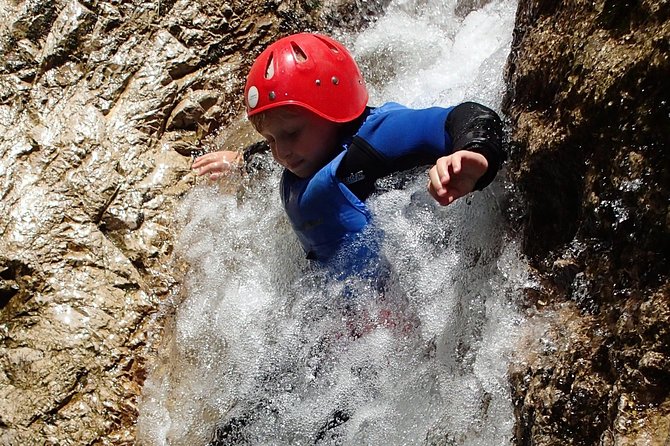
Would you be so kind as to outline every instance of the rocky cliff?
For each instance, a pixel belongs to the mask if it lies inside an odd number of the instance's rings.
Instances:
[[[670,438],[670,298],[668,276],[670,166],[668,160],[670,112],[670,4],[666,1],[568,1],[520,0],[514,39],[507,75],[508,87],[505,108],[511,130],[511,178],[521,193],[523,210],[515,224],[525,231],[525,249],[542,280],[542,286],[528,294],[532,312],[549,322],[549,329],[529,341],[532,353],[514,368],[511,379],[514,390],[517,421],[516,441],[520,444],[549,445],[559,444],[648,445],[667,444]]]

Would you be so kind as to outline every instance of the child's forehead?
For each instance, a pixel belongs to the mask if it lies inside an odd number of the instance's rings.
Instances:
[[[286,105],[271,109],[265,112],[266,116],[266,119],[290,119],[307,117],[311,112],[301,107],[293,105]]]
[[[284,123],[310,119],[312,114],[310,111],[298,106],[292,106],[288,105],[274,108],[263,112],[262,122],[263,126],[280,124]]]

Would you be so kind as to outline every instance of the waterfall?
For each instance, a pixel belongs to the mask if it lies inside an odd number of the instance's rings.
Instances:
[[[496,445],[510,444],[514,419],[506,372],[525,320],[515,304],[530,278],[515,238],[504,230],[508,188],[500,178],[486,189],[445,208],[435,204],[425,191],[426,175],[423,171],[405,181],[384,180],[379,187],[388,189],[367,202],[383,234],[382,254],[392,271],[382,290],[366,277],[335,278],[308,263],[282,210],[277,188],[280,170],[269,158],[261,158],[259,172],[244,180],[238,194],[225,193],[216,185],[202,183],[187,195],[176,218],[184,227],[176,250],[188,263],[183,300],[165,304],[165,311],[174,313],[165,335],[164,349],[144,385],[137,430],[138,444],[157,445],[249,444],[254,445],[407,445],[411,444]],[[413,107],[448,106],[470,99],[499,110],[503,87],[502,73],[511,42],[516,3],[498,0],[470,5],[453,1],[403,0],[394,2],[374,26],[358,34],[336,35],[351,49],[369,83],[372,106],[391,100]]]

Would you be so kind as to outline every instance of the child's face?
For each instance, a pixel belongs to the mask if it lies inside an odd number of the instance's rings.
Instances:
[[[305,178],[309,177],[331,160],[338,150],[339,134],[340,125],[329,121],[301,107],[288,105],[266,111],[259,132],[268,142],[275,160],[298,177]]]

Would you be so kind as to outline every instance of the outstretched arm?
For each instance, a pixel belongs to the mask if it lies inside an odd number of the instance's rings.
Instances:
[[[224,150],[222,151],[210,152],[195,159],[192,168],[198,175],[209,175],[210,180],[217,180],[223,175],[241,166],[243,162],[243,156],[240,152]]]
[[[494,111],[477,103],[466,102],[449,110],[436,108],[413,110],[398,107],[383,111],[373,117],[374,125],[362,126],[351,142],[337,169],[337,176],[348,189],[361,200],[365,200],[375,189],[376,180],[392,173],[435,163],[431,176],[432,194],[443,206],[474,190],[482,189],[492,181],[506,156],[502,146],[502,122]]]
[[[466,102],[454,108],[449,115],[445,127],[452,140],[454,152],[447,156],[439,158],[434,167],[430,170],[428,188],[430,194],[442,205],[447,205],[470,192],[482,189],[491,183],[506,157],[503,147],[503,134],[502,123],[498,115],[492,110],[482,105],[471,102]]]

